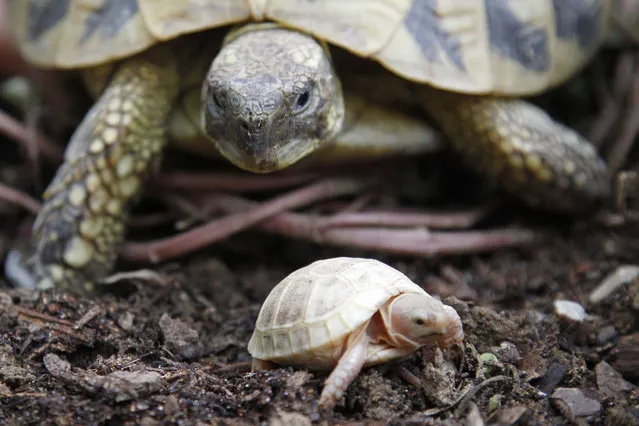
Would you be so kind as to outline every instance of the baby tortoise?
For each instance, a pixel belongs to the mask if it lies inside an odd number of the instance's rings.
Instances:
[[[374,365],[408,356],[427,343],[436,342],[442,349],[461,343],[464,336],[460,318],[455,310],[431,296],[402,273],[379,261],[373,259],[341,257],[317,261],[294,272],[274,287],[261,308],[248,349],[253,358],[252,370],[270,368],[274,364],[291,365],[312,370],[332,370],[325,383],[319,402],[321,409],[332,409],[363,367]]]
[[[34,226],[35,272],[42,288],[54,285],[78,292],[88,291],[113,268],[118,246],[124,239],[130,202],[139,194],[144,179],[160,159],[169,136],[187,143],[202,135],[237,167],[264,174],[290,166],[308,155],[343,148],[346,156],[383,155],[431,149],[419,125],[395,113],[397,97],[408,97],[429,113],[467,164],[531,204],[562,211],[581,211],[610,195],[607,167],[588,142],[532,105],[516,97],[537,93],[565,81],[593,56],[607,31],[611,0],[542,0],[531,2],[500,0],[465,2],[450,0],[316,0],[249,0],[245,1],[213,0],[107,0],[88,2],[65,0],[9,0],[7,13],[18,46],[27,60],[40,67],[82,70],[96,101],[68,143],[65,160],[44,194],[44,204]],[[379,100],[389,106],[371,120],[397,136],[386,139],[362,131],[353,143],[342,144],[340,137],[350,126],[350,86],[348,69],[338,74],[338,61],[333,61],[329,44],[383,65],[389,71],[383,77],[372,76],[373,88],[366,91],[372,100],[359,104],[367,114]],[[220,48],[211,29],[249,20],[254,22],[230,33]],[[401,80],[406,86],[395,91],[395,80]],[[417,126],[417,132],[406,131],[408,124]]]

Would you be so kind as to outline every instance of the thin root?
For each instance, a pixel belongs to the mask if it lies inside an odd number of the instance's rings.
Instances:
[[[341,213],[322,220],[319,225],[323,228],[337,227],[360,226],[364,225],[371,226],[402,227],[427,227],[441,229],[462,229],[470,227],[474,225],[480,220],[485,217],[493,210],[493,206],[485,207],[486,206],[467,211],[417,212],[396,212],[374,211],[347,213]]]
[[[630,95],[628,101],[628,113],[625,119],[621,124],[620,134],[610,152],[608,161],[610,170],[614,173],[621,168],[625,162],[629,152],[633,145],[635,137],[639,132],[639,108],[636,107],[639,105],[639,76],[635,76],[632,82]]]
[[[217,219],[178,235],[148,243],[129,243],[124,246],[122,252],[122,257],[130,261],[147,261],[155,263],[187,254],[205,246],[224,239],[270,217],[287,210],[301,207],[322,199],[355,193],[360,190],[365,184],[360,181],[343,179],[327,179],[290,192],[259,205],[255,205],[248,210]]]
[[[370,249],[395,254],[423,256],[429,257],[445,254],[463,254],[493,250],[500,248],[524,245],[539,241],[542,236],[539,232],[525,229],[503,229],[483,231],[448,232],[434,232],[421,227],[406,229],[371,227],[329,228],[322,226],[324,219],[297,213],[282,212],[257,224],[257,229],[290,237],[309,240],[319,243],[362,249]],[[248,209],[255,209],[256,203],[235,196],[222,196],[219,205],[224,208],[228,214],[241,214]],[[330,217],[326,220],[330,223]]]
[[[25,193],[21,191],[0,183],[0,199],[4,200],[11,203],[15,204],[24,208],[32,213],[37,213],[40,208],[40,203],[32,197]]]
[[[63,158],[63,150],[45,137],[34,131],[29,129],[20,122],[9,115],[0,109],[0,133],[4,134],[8,137],[22,144],[28,152],[32,152],[31,144],[35,142],[38,151],[45,158],[54,162],[60,162]]]
[[[153,180],[153,183],[159,187],[163,192],[169,189],[175,189],[199,191],[215,191],[235,193],[242,193],[289,188],[293,186],[298,186],[309,182],[318,177],[317,174],[309,173],[286,174],[274,175],[254,175],[235,173],[198,173],[178,172],[180,173],[161,174]]]

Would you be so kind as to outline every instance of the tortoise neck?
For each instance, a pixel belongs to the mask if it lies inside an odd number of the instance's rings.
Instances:
[[[407,295],[402,294],[392,298],[384,305],[379,310],[379,315],[371,321],[371,326],[369,326],[369,334],[372,333],[371,338],[373,340],[382,340],[395,347],[411,347],[418,348],[422,345],[397,332],[393,324],[393,318],[392,313],[393,305],[399,300]]]

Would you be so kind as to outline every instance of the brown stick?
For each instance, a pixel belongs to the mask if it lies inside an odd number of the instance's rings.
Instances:
[[[170,189],[182,189],[198,191],[245,192],[279,189],[304,184],[318,177],[318,174],[306,173],[279,175],[254,175],[235,173],[196,173],[178,172],[169,174],[161,174],[152,181],[163,190]]]
[[[11,203],[18,205],[35,214],[39,211],[40,207],[40,203],[35,199],[30,196],[24,192],[18,190],[8,186],[0,183],[0,198]]]
[[[394,229],[371,227],[337,228],[327,228],[322,226],[323,220],[300,214],[283,212],[256,225],[261,230],[295,238],[310,240],[320,244],[327,244],[362,249],[371,249],[388,253],[428,257],[446,254],[464,254],[494,250],[500,248],[524,245],[539,241],[541,233],[526,229],[503,229],[484,231],[446,232],[432,232],[423,228],[403,229]],[[238,197],[224,196],[220,203],[228,212],[241,211],[254,207],[255,203]]]
[[[616,64],[612,89],[608,88],[605,80],[603,66],[599,63],[600,67],[594,69],[599,71],[594,83],[599,105],[599,113],[594,121],[589,135],[589,139],[596,147],[601,148],[604,143],[611,135],[611,130],[622,114],[621,110],[624,99],[632,81],[632,77],[635,66],[633,54],[629,52],[624,52],[620,56]]]
[[[327,179],[280,196],[242,212],[230,215],[213,221],[175,236],[147,243],[128,243],[123,246],[122,257],[130,261],[147,261],[155,263],[186,254],[201,248],[207,245],[224,239],[282,211],[297,208],[322,199],[355,193],[365,185],[360,181],[341,179]]]
[[[30,131],[28,128],[0,109],[0,132],[22,144],[31,153],[30,144],[34,141],[43,157],[57,163],[63,159],[63,150],[46,138],[34,131]]]
[[[639,76],[635,76],[632,83],[628,103],[630,111],[621,125],[620,134],[612,149],[608,158],[609,169],[614,173],[621,168],[626,160],[628,153],[633,145],[635,137],[639,132],[639,107]]]
[[[458,229],[467,228],[475,224],[492,210],[492,207],[484,207],[486,206],[467,211],[435,212],[399,212],[373,211],[346,213],[340,213],[321,220],[318,224],[323,228],[335,227],[364,226],[407,227],[425,227],[441,229]]]

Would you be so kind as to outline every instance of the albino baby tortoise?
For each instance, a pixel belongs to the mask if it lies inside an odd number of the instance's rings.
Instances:
[[[589,60],[605,38],[612,0],[484,0],[468,1],[446,0],[99,0],[9,0],[8,19],[17,45],[27,60],[41,67],[82,70],[96,101],[70,140],[63,165],[45,192],[43,206],[34,226],[35,271],[41,286],[55,285],[74,291],[92,291],[95,283],[111,271],[125,234],[130,203],[140,193],[143,180],[158,161],[170,136],[189,141],[202,135],[235,165],[250,171],[264,173],[288,167],[308,155],[342,143],[339,137],[349,126],[349,68],[334,60],[329,43],[360,57],[380,62],[389,72],[376,78],[368,94],[394,106],[396,93],[389,89],[388,79],[402,77],[410,97],[436,121],[465,162],[526,201],[558,210],[581,211],[610,195],[607,167],[590,144],[575,132],[555,122],[540,109],[516,97],[537,93],[565,81]],[[367,153],[388,154],[410,151],[417,132],[404,141],[406,123],[387,110],[375,118],[399,137],[376,138],[376,133],[363,133],[355,144],[346,145],[346,154],[356,158]],[[211,29],[235,23],[255,21],[230,34],[220,48]],[[376,102],[363,103],[365,112]]]
[[[317,261],[294,272],[273,288],[263,305],[257,320],[254,333],[249,341],[248,350],[253,357],[252,370],[268,368],[273,364],[291,365],[312,370],[331,370],[320,397],[320,408],[329,409],[333,407],[363,367],[382,363],[408,356],[422,346],[434,341],[443,349],[462,342],[463,336],[462,322],[456,311],[431,296],[402,273],[379,261],[373,259],[340,257]]]

